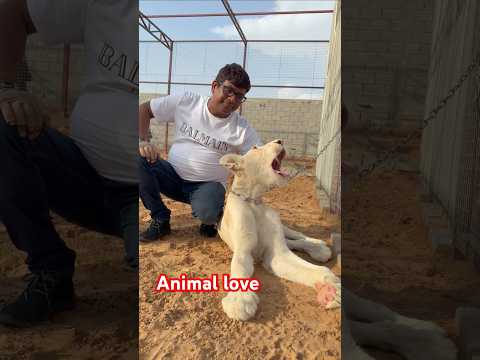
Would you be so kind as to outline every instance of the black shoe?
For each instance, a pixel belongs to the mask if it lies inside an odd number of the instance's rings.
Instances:
[[[13,302],[3,307],[0,311],[0,325],[15,327],[28,327],[40,322],[48,320],[52,315],[61,311],[70,310],[74,308],[75,304],[75,298],[73,284],[71,277],[67,277],[56,273],[41,272],[32,274],[28,285],[22,294]]]
[[[200,224],[199,232],[201,236],[211,238],[216,236],[217,234],[217,230],[215,225]]]
[[[170,224],[168,220],[161,221],[161,220],[152,219],[149,226],[147,230],[140,234],[140,241],[145,242],[151,242],[159,239],[171,233]]]

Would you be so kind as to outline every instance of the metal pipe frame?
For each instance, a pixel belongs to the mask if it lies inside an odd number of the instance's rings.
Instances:
[[[171,51],[173,47],[173,40],[169,37],[154,23],[149,19],[139,10],[139,25],[145,30],[153,37],[156,39]]]
[[[172,46],[169,53],[169,67],[168,80],[167,91],[167,95],[170,95],[172,82],[171,83],[172,73],[172,68],[173,50],[174,44],[172,41]],[[169,129],[169,125],[167,121],[165,124],[165,153],[168,153],[168,143]]]
[[[249,12],[235,13],[235,16],[251,16],[274,15],[279,15],[302,14],[314,14],[333,13],[333,10],[306,10],[304,11],[289,11],[267,12]],[[206,13],[202,14],[183,14],[161,15],[152,15],[146,16],[151,19],[160,18],[181,18],[204,17],[220,17],[229,16],[229,13]]]
[[[157,81],[139,81],[140,84],[166,84],[168,87],[169,83],[172,85],[181,85],[202,86],[211,86],[211,83],[203,83],[183,82],[179,82]],[[254,87],[259,88],[288,88],[309,89],[324,89],[324,87],[322,86],[305,86],[283,85],[258,85],[252,84],[251,87],[254,88]]]
[[[231,8],[228,2],[228,0],[221,0],[228,14],[228,15],[232,21],[244,44],[246,47],[247,41],[245,34],[244,34],[242,29],[235,16],[235,14]]]
[[[248,43],[329,43],[329,40],[247,40]],[[175,40],[174,43],[232,43],[236,43],[243,42],[243,40]],[[157,40],[139,40],[139,43],[157,43]]]
[[[246,68],[246,64],[247,48],[247,43],[248,45],[247,41],[244,45],[243,59],[243,63],[242,65],[245,70]],[[239,112],[241,116],[243,112],[243,104],[241,104],[240,107]]]
[[[70,62],[71,48],[69,44],[64,44],[64,52],[63,61],[64,59],[63,68],[62,91],[62,101],[63,105],[64,117],[67,118],[69,114],[68,104],[69,94],[70,67]]]
[[[246,69],[247,46],[248,42],[257,43],[329,43],[329,40],[248,40],[235,16],[280,15],[295,14],[310,14],[333,13],[333,10],[317,10],[295,11],[263,12],[251,12],[235,13],[230,6],[227,0],[220,0],[228,13],[190,14],[158,15],[151,15],[147,16],[139,11],[139,25],[149,33],[155,40],[139,40],[139,43],[160,42],[170,51],[169,58],[169,66],[168,81],[139,81],[139,83],[150,84],[167,84],[167,94],[171,93],[171,85],[186,85],[209,86],[212,84],[206,83],[176,82],[171,82],[172,74],[172,63],[174,43],[216,43],[241,42],[244,44],[243,60],[243,68]],[[173,40],[169,37],[153,22],[149,19],[162,18],[177,18],[200,17],[213,17],[215,16],[229,16],[241,39],[242,40]],[[310,89],[323,89],[325,87],[303,86],[261,85],[252,85],[252,87],[263,88],[287,88]],[[165,151],[168,152],[168,124],[166,124],[165,141]]]

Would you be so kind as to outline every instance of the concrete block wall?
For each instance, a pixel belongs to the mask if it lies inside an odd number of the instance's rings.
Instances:
[[[256,130],[265,142],[280,138],[285,141],[286,148],[289,155],[302,156],[314,156],[318,145],[318,133],[320,129],[320,118],[322,110],[322,101],[318,100],[297,100],[275,99],[249,99],[243,106],[242,113]]]
[[[62,106],[63,93],[62,95],[63,77],[64,51],[63,46],[47,47],[42,44],[34,36],[29,39],[27,44],[26,55],[28,65],[32,76],[32,80],[29,88],[38,98],[47,100],[55,105]],[[77,98],[80,93],[84,75],[85,60],[83,47],[76,45],[71,45],[70,64],[69,91],[68,101],[70,112],[73,107]]]
[[[341,70],[341,52],[342,32],[341,9],[342,4],[339,0],[336,4],[334,17],[332,23],[327,72],[327,79],[324,94],[324,103],[321,116],[318,147],[317,152],[324,151],[318,156],[316,164],[316,183],[318,199],[322,208],[327,208],[334,213],[341,213],[341,168],[340,164],[341,158],[341,136],[338,132],[341,126]],[[328,149],[324,147],[329,143]]]
[[[322,109],[322,101],[318,100],[299,100],[269,99],[249,98],[247,102],[243,105],[242,114],[256,130],[259,134],[264,142],[267,142],[279,138],[285,141],[287,153],[291,156],[314,156],[317,150],[318,142],[318,134],[320,130],[320,117]],[[164,147],[165,129],[165,125],[152,125],[152,131],[154,142],[158,145]],[[154,94],[140,94],[140,102],[144,102],[160,95]],[[174,140],[173,126],[169,124],[169,144]]]
[[[349,110],[349,129],[356,128],[393,129],[404,130],[418,127],[423,116],[432,32],[432,0],[405,1],[391,0],[344,0],[342,38],[342,98]]]
[[[478,99],[480,92],[480,83],[473,72],[428,127],[423,131],[421,154],[421,173],[427,190],[446,212],[447,217],[452,220],[452,229],[455,233],[456,248],[461,250],[476,246],[480,249],[480,169],[480,111],[478,105]],[[425,114],[429,113],[458,81],[468,67],[480,53],[480,3],[475,0],[438,0],[435,4],[433,38],[431,52],[432,61],[430,66],[425,110]],[[477,240],[476,244],[471,243],[467,245],[463,239],[473,239],[469,234],[474,234]]]

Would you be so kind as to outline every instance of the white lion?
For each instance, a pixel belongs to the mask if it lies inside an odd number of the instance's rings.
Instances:
[[[281,163],[286,154],[280,139],[259,147],[255,147],[243,156],[232,154],[224,155],[219,162],[234,173],[234,180],[228,196],[222,221],[218,232],[233,252],[231,267],[231,277],[238,278],[252,277],[254,269],[254,259],[260,260],[265,268],[280,277],[318,289],[318,301],[327,308],[335,308],[341,305],[341,287],[339,278],[326,267],[314,265],[296,256],[290,249],[304,250],[316,261],[324,262],[331,258],[332,252],[324,241],[310,238],[283,225],[277,213],[262,202],[262,195],[274,187],[286,184],[290,176],[281,169]],[[349,360],[368,360],[373,358],[366,354],[359,346],[366,345],[400,353],[408,360],[454,360],[456,356],[456,347],[440,327],[431,322],[405,317],[380,304],[364,299],[345,289],[342,313],[342,358]],[[254,316],[259,301],[255,292],[230,292],[222,301],[224,312],[232,319],[247,320]]]
[[[341,287],[339,278],[327,267],[315,265],[304,260],[294,254],[291,249],[305,250],[314,260],[325,262],[331,258],[332,252],[324,241],[311,238],[290,229],[282,224],[278,213],[263,203],[262,196],[272,188],[286,184],[290,178],[288,174],[281,170],[281,163],[286,154],[281,140],[276,140],[260,147],[253,147],[246,155],[228,154],[220,158],[220,163],[234,173],[234,180],[227,198],[223,217],[219,229],[219,235],[228,245],[233,252],[231,271],[231,278],[250,278],[254,271],[254,260],[259,260],[267,270],[279,277],[312,287],[317,283],[326,284],[333,289],[331,299],[325,304],[327,309],[341,306]],[[247,320],[254,316],[259,300],[255,292],[230,292],[222,301],[224,312],[232,319]]]

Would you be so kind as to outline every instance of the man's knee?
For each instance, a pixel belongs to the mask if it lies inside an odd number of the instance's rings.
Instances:
[[[0,111],[0,144],[7,144],[7,138],[8,138],[15,134],[13,134],[14,128],[10,126],[6,123],[4,118]]]
[[[224,187],[221,183],[217,182],[211,182],[206,185],[206,189],[203,193],[203,197],[206,199],[211,200],[208,202],[215,203],[216,207],[223,206],[225,198],[225,194],[226,192]]]
[[[153,163],[149,162],[146,158],[142,157],[139,157],[140,161],[139,159],[140,165],[139,163],[140,180],[142,183],[148,179],[150,179],[154,172],[154,169],[159,166],[158,162],[163,160],[158,160],[157,162]]]
[[[26,144],[19,135],[15,127],[8,125],[2,116],[0,116],[0,161],[3,167],[9,170],[3,180],[9,179],[8,183],[9,187],[13,186],[14,187],[19,183],[29,180],[22,171],[26,164],[30,164],[30,158],[26,156],[27,152]],[[5,182],[0,181],[0,186],[5,187]]]
[[[224,203],[225,195],[225,189],[222,184],[214,182],[208,184],[202,193],[201,197],[196,199],[195,204],[192,204],[194,215],[198,218],[205,224],[213,224],[217,223],[221,216],[223,212]]]
[[[25,145],[31,142],[26,138],[21,137],[16,127],[17,126],[8,125],[0,111],[0,155],[3,155],[7,153],[12,151],[17,152],[24,153],[25,149]],[[39,136],[41,136],[46,132],[44,132]],[[39,137],[35,139],[38,141]]]
[[[151,165],[145,157],[141,157],[140,155],[139,160],[139,167],[141,171],[144,170],[144,171],[146,170],[148,171],[150,169]]]
[[[140,155],[140,170],[148,171],[149,173],[152,169],[156,169],[161,168],[168,164],[168,162],[167,161],[163,159],[159,159],[153,163],[148,161],[145,157],[141,157]]]
[[[220,206],[212,206],[215,204],[210,204],[210,206],[206,206],[198,208],[195,213],[199,220],[204,224],[211,225],[216,224],[219,220],[223,212],[223,204]]]

